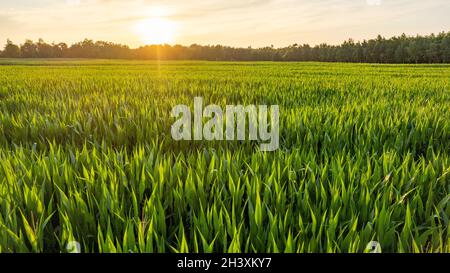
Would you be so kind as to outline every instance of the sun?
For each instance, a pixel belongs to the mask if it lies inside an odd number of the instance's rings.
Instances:
[[[142,41],[146,44],[156,44],[173,43],[175,39],[176,26],[174,22],[168,20],[162,17],[153,18],[144,20],[138,22],[135,26],[135,30],[139,36]]]

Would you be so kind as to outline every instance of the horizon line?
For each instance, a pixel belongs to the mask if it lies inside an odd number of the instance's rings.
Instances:
[[[450,30],[441,30],[443,31],[428,33],[430,34],[422,34],[418,33],[414,34],[407,34],[404,32],[398,35],[391,36],[389,37],[379,34],[375,37],[362,39],[363,40],[356,40],[350,37],[343,41],[339,43],[330,43],[324,42],[313,44],[297,42],[292,43],[286,46],[274,47],[273,44],[262,46],[253,47],[252,45],[244,46],[234,46],[223,44],[207,44],[193,43],[189,44],[175,43],[145,44],[133,47],[128,44],[119,42],[114,42],[100,39],[100,40],[89,38],[85,38],[81,40],[74,42],[67,42],[61,41],[57,42],[53,41],[50,43],[42,38],[38,38],[37,40],[26,38],[24,42],[16,44],[12,39],[6,37],[6,42],[10,41],[14,44],[19,45],[23,45],[27,41],[38,42],[42,39],[46,43],[53,44],[57,45],[63,43],[69,46],[72,46],[76,44],[87,40],[89,41],[110,43],[116,45],[125,46],[131,49],[136,49],[155,46],[172,46],[170,47],[178,46],[189,47],[195,45],[205,47],[212,47],[219,46],[231,48],[251,48],[256,49],[269,48],[280,49],[285,48],[296,45],[300,46],[307,45],[314,47],[322,45],[333,46],[339,46],[346,42],[351,41],[355,43],[361,43],[366,42],[371,40],[375,40],[379,37],[387,40],[401,37],[405,36],[406,38],[425,37],[433,36],[433,35],[437,36],[441,34],[446,34],[450,33]]]

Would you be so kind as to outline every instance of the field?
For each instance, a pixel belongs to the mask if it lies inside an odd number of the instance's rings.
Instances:
[[[379,241],[383,252],[450,252],[450,65],[384,65],[325,63],[277,63],[100,61],[81,60],[35,61],[0,60],[0,201],[0,252],[67,252],[66,245],[73,240],[81,243],[81,252],[364,252],[368,241]],[[169,113],[176,104],[192,105],[193,96],[201,96],[206,104],[278,104],[280,108],[280,149],[274,152],[261,152],[256,141],[209,142],[205,141],[174,141],[169,131],[175,119]]]

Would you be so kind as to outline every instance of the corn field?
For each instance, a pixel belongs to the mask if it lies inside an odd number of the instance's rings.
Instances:
[[[180,61],[91,61],[1,60],[0,67],[0,252],[67,252],[67,243],[75,241],[80,243],[82,252],[217,252],[248,253],[363,252],[370,241],[378,241],[383,252],[450,252],[450,65],[385,65],[326,63],[255,63]],[[280,148],[274,152],[260,152],[257,141],[174,141],[169,132],[174,119],[170,114],[172,107],[178,104],[191,105],[194,96],[202,96],[206,104],[280,105]]]

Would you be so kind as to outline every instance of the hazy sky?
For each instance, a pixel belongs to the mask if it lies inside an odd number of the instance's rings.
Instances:
[[[387,37],[404,33],[412,35],[443,31],[450,31],[450,0],[164,0],[127,0],[0,0],[0,45],[8,38],[19,44],[27,38],[34,40],[41,38],[49,42],[64,41],[70,43],[87,38],[124,43],[133,47],[157,41],[189,45],[193,43],[206,44],[222,44],[234,46],[249,46],[258,47],[272,44],[277,47],[297,43],[317,44],[323,42],[337,44],[350,37],[359,40],[376,37],[377,33]]]

